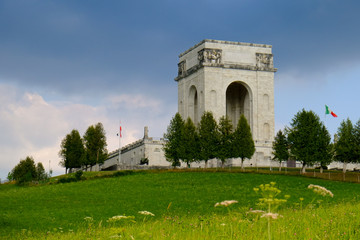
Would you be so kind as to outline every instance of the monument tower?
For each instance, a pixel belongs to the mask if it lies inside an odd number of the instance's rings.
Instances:
[[[175,79],[178,83],[178,111],[184,119],[191,118],[197,126],[204,111],[211,111],[217,121],[222,116],[227,115],[231,120],[235,127],[242,113],[247,119],[251,129],[256,148],[256,152],[251,160],[251,164],[258,165],[269,165],[272,148],[272,142],[274,138],[274,74],[277,70],[273,65],[272,45],[270,45],[235,42],[212,40],[204,40],[179,55],[178,75]]]

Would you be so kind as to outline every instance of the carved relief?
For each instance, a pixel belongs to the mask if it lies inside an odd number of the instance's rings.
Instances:
[[[200,64],[207,63],[221,63],[222,51],[221,49],[207,49],[205,48],[198,52],[198,59]]]
[[[273,69],[273,55],[271,54],[260,53],[256,53],[256,67],[261,70],[266,70]]]
[[[178,66],[178,76],[182,76],[185,75],[185,70],[186,72],[185,66],[186,68],[185,61],[183,61],[179,63]]]

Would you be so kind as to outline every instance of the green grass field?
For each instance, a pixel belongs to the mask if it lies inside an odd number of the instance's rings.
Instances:
[[[258,196],[253,189],[263,183],[276,182],[276,186],[282,191],[281,196],[287,194],[291,196],[288,200],[278,211],[285,216],[278,221],[274,221],[274,226],[287,218],[294,218],[298,220],[300,210],[300,198],[304,198],[301,204],[304,208],[308,228],[312,227],[311,216],[320,210],[331,215],[338,208],[342,217],[346,214],[345,209],[349,209],[360,219],[359,209],[360,191],[360,184],[324,180],[293,176],[245,173],[188,171],[190,172],[164,171],[166,172],[140,172],[136,174],[109,178],[102,178],[78,182],[28,187],[21,187],[14,185],[0,185],[0,238],[5,239],[16,239],[34,236],[35,239],[47,237],[57,239],[84,239],[86,234],[100,234],[97,238],[108,238],[110,233],[114,232],[113,236],[119,236],[124,232],[131,232],[125,236],[137,236],[137,239],[147,239],[149,234],[156,239],[161,239],[161,236],[156,237],[151,229],[158,231],[162,229],[164,239],[170,238],[171,230],[175,222],[187,222],[185,230],[181,227],[181,232],[189,230],[182,238],[192,239],[192,234],[197,234],[196,230],[201,230],[198,234],[203,234],[203,230],[207,229],[209,236],[216,236],[211,232],[215,229],[227,231],[223,239],[228,239],[229,234],[234,238],[250,227],[257,229],[264,224],[261,219],[250,218],[245,214],[250,208],[257,209]],[[306,187],[310,184],[317,184],[325,187],[334,193],[334,198],[322,197],[315,194]],[[106,221],[116,215],[134,216],[136,222],[130,221],[119,222],[115,225]],[[228,208],[215,208],[214,204],[221,201],[233,199],[239,202]],[[145,218],[137,212],[144,210],[152,212],[156,216]],[[252,225],[244,225],[242,221],[250,223],[256,220],[259,224]],[[92,217],[91,227],[83,218]],[[142,229],[147,237],[138,236],[139,229]],[[359,227],[359,220],[350,222]],[[279,231],[283,228],[282,224],[275,228]],[[223,221],[226,227],[221,229]],[[251,239],[262,239],[255,236]],[[311,203],[312,208],[306,207]],[[182,239],[175,236],[173,239]],[[319,205],[318,200],[323,201]],[[351,221],[348,219],[341,222]]]

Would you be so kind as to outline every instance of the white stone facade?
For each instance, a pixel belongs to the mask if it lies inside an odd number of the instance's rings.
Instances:
[[[146,126],[144,129],[144,137],[136,141],[121,148],[121,155],[119,160],[119,149],[109,153],[108,159],[102,164],[98,164],[90,168],[86,169],[90,171],[111,170],[132,169],[146,169],[154,167],[159,168],[166,168],[171,167],[171,162],[166,161],[163,149],[163,144],[165,143],[163,139],[156,140],[148,136],[148,129]],[[148,159],[148,163],[141,165],[141,160]]]
[[[274,68],[273,63],[272,46],[267,45],[211,40],[205,40],[179,55],[178,74],[175,80],[178,82],[178,111],[184,119],[190,117],[197,125],[204,111],[211,111],[217,120],[222,116],[228,115],[235,126],[237,124],[240,114],[244,114],[248,121],[251,128],[256,148],[256,152],[251,161],[247,163],[252,166],[263,165],[269,166],[272,148],[272,143],[275,135],[274,110],[274,73],[277,69]]]

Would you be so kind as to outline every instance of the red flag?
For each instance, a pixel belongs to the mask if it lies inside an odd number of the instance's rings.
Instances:
[[[122,130],[122,127],[120,125],[120,139],[122,136],[122,132],[121,134]]]

